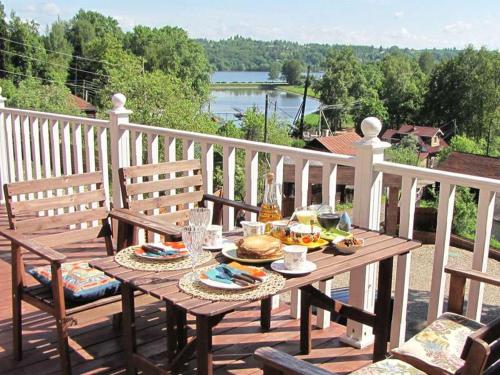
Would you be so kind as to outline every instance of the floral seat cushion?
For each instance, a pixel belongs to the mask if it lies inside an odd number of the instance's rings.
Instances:
[[[72,302],[80,303],[89,302],[104,297],[116,294],[120,288],[120,282],[113,278],[107,276],[101,271],[90,267],[87,261],[81,261],[79,262],[73,262],[63,263],[61,266],[65,299]],[[50,266],[43,266],[31,268],[27,271],[41,283],[50,287],[51,283],[51,270]]]
[[[409,364],[399,360],[395,359],[385,359],[362,368],[358,370],[350,373],[356,375],[383,375],[388,374],[411,375],[425,375],[424,372],[414,367]]]
[[[464,361],[460,357],[467,338],[472,333],[483,326],[481,323],[453,313],[445,313],[427,327],[401,346],[391,351],[394,357],[403,360],[424,371],[431,371],[446,374],[454,374],[464,365]]]

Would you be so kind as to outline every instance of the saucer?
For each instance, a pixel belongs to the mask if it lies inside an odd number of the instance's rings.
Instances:
[[[279,260],[278,260],[271,263],[271,269],[275,271],[283,274],[292,275],[301,275],[309,273],[314,271],[318,268],[317,267],[315,263],[311,261],[306,261],[303,268],[296,270],[289,270],[285,268],[284,260],[283,259]]]
[[[209,250],[214,251],[212,250],[231,249],[236,248],[236,244],[232,241],[228,239],[225,238],[224,237],[221,245],[213,246],[204,245],[201,247],[205,250]]]

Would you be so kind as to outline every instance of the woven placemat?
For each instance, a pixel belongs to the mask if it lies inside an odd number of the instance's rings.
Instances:
[[[121,266],[135,270],[144,271],[164,271],[188,269],[192,267],[191,257],[180,258],[176,260],[168,261],[149,260],[138,257],[134,254],[134,250],[138,247],[134,246],[122,250],[117,253],[114,258],[117,263]],[[199,265],[209,262],[213,257],[209,251],[203,251],[198,260],[197,265]]]
[[[193,282],[192,277],[192,272],[185,274],[179,281],[179,288],[184,292],[197,298],[215,301],[249,301],[261,299],[278,293],[285,286],[285,278],[276,272],[270,271],[266,271],[268,276],[265,282],[254,288],[239,290],[228,290],[212,288],[198,281]],[[199,272],[203,272],[213,266],[207,266],[196,271]]]

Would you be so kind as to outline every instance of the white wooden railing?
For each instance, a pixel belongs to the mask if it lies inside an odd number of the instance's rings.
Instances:
[[[235,195],[236,150],[243,150],[245,157],[245,202],[257,205],[257,183],[260,178],[258,164],[259,153],[268,155],[271,169],[275,174],[278,182],[283,183],[284,157],[292,158],[295,166],[295,206],[307,205],[309,185],[309,166],[312,161],[323,164],[322,197],[325,203],[335,206],[337,165],[355,167],[354,224],[379,231],[383,172],[402,176],[400,237],[412,238],[417,179],[435,180],[441,183],[436,244],[428,319],[433,320],[443,309],[444,277],[443,268],[447,261],[455,187],[466,186],[480,189],[477,229],[472,268],[485,270],[492,222],[493,204],[496,192],[500,192],[500,181],[384,162],[383,152],[390,145],[377,138],[382,126],[376,118],[365,119],[362,124],[363,138],[356,146],[356,157],[321,152],[144,125],[129,122],[130,111],[125,108],[126,98],[121,94],[114,94],[112,101],[113,106],[108,121],[4,107],[6,99],[0,96],[0,184],[4,183],[101,170],[111,191],[107,193],[116,207],[122,206],[117,172],[119,167],[176,160],[177,152],[182,152],[182,159],[202,158],[204,190],[212,194],[214,187],[214,147],[222,148],[223,196],[232,199]],[[391,338],[392,346],[396,346],[404,340],[410,268],[410,254],[397,259],[397,278]],[[350,302],[366,308],[373,308],[376,267],[372,266],[351,272]],[[360,347],[372,341],[371,329],[349,320],[345,341]],[[469,294],[468,315],[476,319],[481,315],[483,285],[472,284]],[[232,208],[225,208],[222,221],[227,230],[233,228],[234,214]],[[292,294],[291,313],[298,318],[299,292]],[[329,314],[320,310],[318,325],[324,328],[329,322]],[[319,287],[328,293],[332,280],[324,280]]]

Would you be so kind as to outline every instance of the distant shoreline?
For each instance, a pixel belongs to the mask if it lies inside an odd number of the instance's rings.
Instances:
[[[275,82],[277,83],[269,82],[247,82],[249,83],[241,82],[230,82],[226,83],[220,82],[212,83],[210,87],[215,90],[230,89],[250,89],[273,90],[278,90],[287,92],[298,95],[303,95],[303,86],[294,86],[281,82]],[[318,94],[309,89],[307,96],[316,99],[320,99]]]

